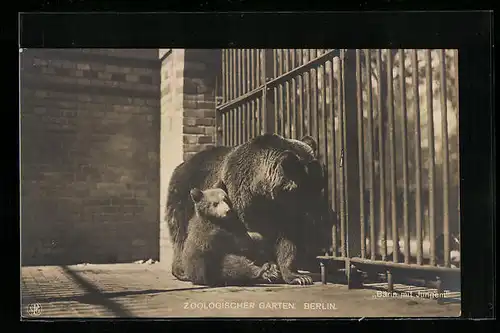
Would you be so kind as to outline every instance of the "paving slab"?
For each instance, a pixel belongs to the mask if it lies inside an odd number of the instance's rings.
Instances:
[[[369,289],[360,289],[348,290],[345,285],[315,283],[311,286],[263,285],[248,287],[232,287],[210,288],[176,280],[163,264],[131,263],[125,264],[21,267],[22,318],[83,317],[89,318],[134,317],[181,318],[192,317],[319,317],[327,318],[338,317],[457,317],[460,312],[460,303],[439,304],[434,300],[427,298],[429,290],[396,285],[396,289],[405,293],[396,295],[389,295],[380,291]]]

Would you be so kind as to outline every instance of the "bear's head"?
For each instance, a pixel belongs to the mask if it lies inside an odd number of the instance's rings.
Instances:
[[[308,193],[308,196],[313,195],[319,195],[325,187],[326,181],[324,177],[324,167],[319,158],[318,149],[318,145],[314,138],[310,136],[304,136],[301,140],[291,139],[285,139],[291,144],[292,150],[297,156],[300,161],[305,172],[306,173],[300,176],[307,178],[303,183],[303,190]]]
[[[317,143],[311,136],[306,136],[301,140],[289,139],[276,135],[259,136],[253,140],[254,148],[260,152],[254,157],[257,162],[248,162],[255,165],[255,174],[250,183],[250,192],[269,198],[277,203],[282,202],[289,208],[291,202],[295,202],[299,205],[291,205],[300,210],[309,210],[304,206],[308,201],[314,202],[313,207],[320,201],[326,183],[324,178],[323,165],[317,157]],[[315,210],[316,206],[311,208]]]
[[[296,153],[290,150],[286,150],[278,153],[278,155],[274,160],[274,164],[269,166],[266,177],[263,178],[267,180],[267,185],[269,188],[269,192],[273,200],[278,200],[283,199],[288,200],[293,197],[298,198],[303,187],[307,176],[306,170]]]
[[[300,203],[300,210],[307,222],[303,223],[304,231],[303,229],[302,234],[310,251],[317,254],[329,248],[331,244],[331,230],[333,226],[333,219],[335,215],[331,210],[328,200],[328,180],[326,177],[324,165],[321,160],[316,140],[310,136],[304,136],[301,140],[287,139],[292,145],[294,153],[299,157],[304,171],[302,174],[303,179],[299,191]]]

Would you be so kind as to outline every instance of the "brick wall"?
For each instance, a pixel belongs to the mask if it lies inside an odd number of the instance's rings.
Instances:
[[[171,248],[168,231],[164,217],[168,183],[172,172],[176,166],[197,152],[215,145],[215,79],[220,70],[220,50],[176,49],[162,49],[159,53],[161,64],[161,139],[160,158],[161,162],[160,209],[160,262],[169,264],[170,260]]]
[[[186,50],[184,61],[183,120],[183,143],[184,161],[195,153],[215,145],[215,80],[220,70],[220,50]]]
[[[21,206],[22,265],[68,264],[82,262],[101,263],[123,262],[159,257],[159,161],[160,117],[160,68],[156,50],[24,50],[21,54]]]

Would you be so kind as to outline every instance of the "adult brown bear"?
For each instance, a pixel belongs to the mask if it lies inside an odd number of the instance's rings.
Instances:
[[[237,215],[250,232],[255,231],[262,235],[267,249],[265,258],[251,258],[277,263],[284,281],[289,284],[313,284],[310,276],[298,274],[297,265],[300,253],[307,253],[306,249],[311,243],[319,249],[325,242],[325,236],[330,234],[320,221],[328,221],[323,191],[324,182],[322,168],[315,155],[316,143],[311,137],[306,137],[301,140],[286,139],[276,134],[265,134],[256,137],[237,147],[215,147],[198,153],[174,169],[169,185],[166,207],[166,218],[173,246],[172,274],[179,279],[185,279],[182,263],[182,250],[187,236],[189,220],[194,215],[194,209],[190,194],[191,188],[221,188],[226,191]]]

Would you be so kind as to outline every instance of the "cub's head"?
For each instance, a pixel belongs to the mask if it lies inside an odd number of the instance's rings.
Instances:
[[[194,204],[196,215],[205,221],[209,221],[215,225],[233,234],[248,237],[246,226],[239,220],[232,207],[227,194],[223,189],[217,188],[202,190],[194,187],[189,193]]]
[[[228,197],[226,193],[223,189],[217,188],[213,189],[201,190],[197,188],[193,188],[190,192],[191,199],[194,203],[196,214],[203,218],[210,219],[210,220],[217,219],[226,219],[233,216],[233,212],[229,202]]]

